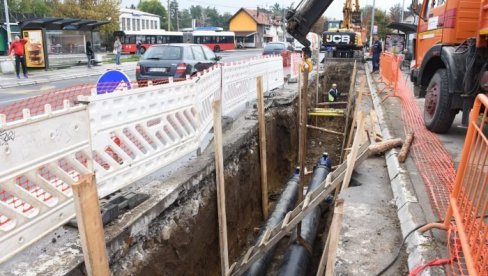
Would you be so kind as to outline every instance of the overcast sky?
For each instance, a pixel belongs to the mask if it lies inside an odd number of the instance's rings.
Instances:
[[[292,3],[296,4],[301,0],[252,0],[242,1],[216,0],[178,0],[181,9],[187,8],[193,5],[197,5],[214,7],[222,13],[225,12],[235,13],[240,7],[241,9],[240,3],[244,3],[245,8],[255,8],[259,5],[261,7],[270,7],[275,3],[279,3],[288,7]],[[342,19],[342,9],[344,0],[335,0],[324,14],[330,18]],[[376,7],[384,10],[388,10],[392,6],[398,3],[403,3],[404,0],[376,0]],[[137,6],[139,0],[122,0],[122,6],[125,7],[133,4]],[[372,5],[373,0],[360,0],[360,6],[362,7],[366,5]],[[167,5],[167,0],[160,0],[166,8]],[[406,7],[410,2],[410,0],[405,0]]]

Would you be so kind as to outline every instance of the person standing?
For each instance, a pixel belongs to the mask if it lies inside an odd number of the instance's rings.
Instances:
[[[334,83],[328,93],[328,101],[331,102],[336,102],[340,94],[340,93],[337,88],[337,85]]]
[[[374,37],[375,41],[372,47],[372,61],[373,73],[378,71],[379,70],[380,60],[380,55],[382,51],[382,45],[377,36]]]
[[[140,56],[142,53],[141,48],[142,50],[142,43],[139,39],[136,44],[137,56]]]
[[[121,64],[120,60],[122,49],[122,45],[120,41],[119,37],[117,37],[114,43],[114,45],[115,61],[116,65],[120,65]]]
[[[18,79],[20,79],[20,75],[19,77],[20,71],[20,64],[22,67],[23,74],[25,78],[28,78],[26,64],[25,56],[25,52],[24,45],[29,41],[26,39],[20,39],[20,37],[16,35],[14,40],[11,44],[9,48],[9,56],[15,55],[15,65],[16,75]]]
[[[86,43],[86,52],[88,64],[88,68],[91,68],[91,64],[93,59],[94,59],[94,53],[92,48],[91,43],[92,42],[88,41]]]

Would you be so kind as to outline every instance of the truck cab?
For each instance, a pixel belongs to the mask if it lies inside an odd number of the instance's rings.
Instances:
[[[479,43],[480,37],[481,23],[486,16],[481,12],[482,8],[479,1],[461,0],[424,0],[420,6],[415,0],[411,6],[420,19],[417,28],[417,38],[415,42],[415,62],[411,74],[411,79],[415,86],[415,94],[420,97],[425,97],[424,120],[426,127],[430,130],[437,133],[444,133],[448,131],[457,113],[463,110],[463,123],[467,123],[470,110],[474,101],[475,95],[484,89],[480,84],[482,77],[486,72],[487,54],[487,47]]]

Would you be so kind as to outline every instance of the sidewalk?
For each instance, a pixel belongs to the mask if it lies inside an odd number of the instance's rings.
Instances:
[[[100,75],[106,71],[115,69],[125,71],[135,70],[136,62],[124,62],[118,66],[114,64],[105,64],[98,66],[93,66],[89,68],[85,65],[76,66],[68,68],[47,71],[41,70],[30,71],[28,79],[21,77],[21,79],[17,79],[15,74],[10,74],[0,75],[0,89],[10,88],[23,86],[37,84],[49,83],[49,82],[80,78]]]

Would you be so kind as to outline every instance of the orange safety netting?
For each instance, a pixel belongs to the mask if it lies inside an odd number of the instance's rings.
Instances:
[[[423,116],[405,77],[400,73],[397,84],[396,95],[401,99],[402,109],[402,116],[405,127],[405,131],[412,130],[415,134],[415,138],[411,148],[412,155],[421,176],[425,183],[431,202],[434,212],[439,218],[443,216],[447,210],[449,194],[452,189],[456,173],[451,155],[447,151],[437,136],[425,128]]]

